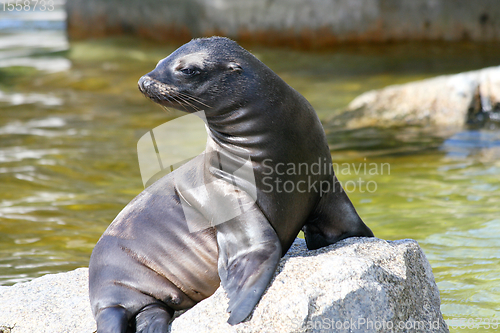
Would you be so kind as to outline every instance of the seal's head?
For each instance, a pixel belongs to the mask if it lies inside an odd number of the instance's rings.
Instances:
[[[220,37],[195,39],[182,46],[166,58],[160,61],[154,70],[140,78],[138,85],[141,92],[155,102],[167,107],[172,107],[183,111],[194,112],[202,109],[209,113],[219,113],[237,103],[240,107],[243,102],[241,98],[241,92],[248,89],[251,78],[251,71],[246,70],[250,53],[242,48],[235,42],[229,39]]]

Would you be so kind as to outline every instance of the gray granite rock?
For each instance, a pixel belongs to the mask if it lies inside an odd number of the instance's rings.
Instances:
[[[213,296],[203,301],[174,320],[169,332],[222,332],[359,332],[449,332],[440,312],[440,298],[429,263],[415,240],[403,240],[390,242],[374,238],[351,238],[326,248],[308,252],[303,240],[297,239],[291,249],[282,260],[273,282],[254,311],[251,320],[236,326],[227,325],[227,300],[224,292],[220,287]],[[0,333],[2,327],[12,327],[11,333],[44,332],[67,332],[90,333],[95,331],[95,323],[90,311],[87,288],[88,270],[83,268],[71,272],[44,276],[27,283],[22,283],[9,287],[0,287]]]
[[[413,125],[433,125],[462,129],[469,119],[473,122],[483,122],[485,126],[500,122],[500,66],[458,74],[442,76],[401,85],[396,85],[364,93],[353,100],[342,114],[333,119],[333,124],[349,128],[357,128],[370,126],[383,127]]]
[[[240,333],[261,332],[396,332],[449,332],[440,312],[440,298],[429,263],[415,240],[406,240],[390,242],[374,238],[351,238],[326,248],[308,252],[303,241],[297,240],[293,247],[281,262],[276,277],[256,308],[250,321],[232,327],[226,323],[228,316],[225,311],[227,307],[227,300],[224,291],[219,288],[213,296],[201,302],[197,306],[183,314],[172,323],[170,333],[185,332],[195,333],[200,332]]]
[[[0,287],[0,332],[11,333],[89,333],[96,331],[96,325],[91,312],[88,294],[88,268],[80,268],[70,272],[46,275],[26,283],[21,283],[8,287]]]

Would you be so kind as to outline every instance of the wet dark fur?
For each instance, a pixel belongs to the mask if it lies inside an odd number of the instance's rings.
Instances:
[[[229,39],[215,37],[194,40],[180,48],[158,64],[154,70],[140,79],[139,88],[145,95],[161,105],[191,112],[204,109],[210,129],[206,152],[153,184],[135,198],[116,218],[96,245],[90,261],[90,297],[99,332],[165,332],[174,310],[186,309],[212,294],[221,283],[229,297],[230,324],[238,324],[250,314],[270,281],[280,257],[287,251],[300,230],[304,231],[308,248],[314,249],[334,243],[343,238],[354,236],[374,236],[369,228],[362,222],[344,191],[333,175],[330,153],[322,126],[315,112],[308,101],[250,53]],[[185,200],[199,213],[200,219],[206,218],[202,198],[179,196],[181,188],[201,186],[217,179],[230,179],[230,173],[219,167],[221,158],[232,158],[235,169],[249,156],[252,162],[257,188],[257,199],[254,203],[243,187],[243,198],[252,208],[232,220],[195,233],[189,233],[180,200]],[[318,175],[295,174],[279,176],[296,184],[312,176],[312,181],[328,182],[330,190],[324,193],[317,187],[309,191],[288,193],[266,190],[264,177],[279,163],[317,163],[319,159],[328,161],[329,171]],[[226,193],[224,188],[216,188],[210,196],[223,198]],[[191,56],[201,52],[202,56]]]

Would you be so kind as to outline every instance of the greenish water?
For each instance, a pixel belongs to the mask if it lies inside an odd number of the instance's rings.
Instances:
[[[143,189],[137,160],[136,143],[145,132],[173,118],[140,94],[136,87],[137,80],[178,46],[172,45],[157,45],[136,40],[120,39],[68,43],[61,26],[43,30],[0,30],[0,284],[6,285],[29,280],[40,275],[68,270],[87,265],[92,248],[107,226],[124,206]],[[468,131],[454,135],[433,129],[406,128],[381,131],[374,129],[345,131],[331,127],[324,123],[340,179],[350,190],[350,196],[360,214],[379,238],[391,239],[416,238],[430,260],[440,291],[445,319],[458,318],[500,319],[500,190],[500,133]],[[279,49],[248,48],[307,98],[325,120],[359,94],[367,90],[437,75],[475,69],[499,64],[500,48],[489,45],[451,44],[422,44],[346,46],[322,52],[308,53]],[[466,328],[453,330],[457,332],[498,331]]]

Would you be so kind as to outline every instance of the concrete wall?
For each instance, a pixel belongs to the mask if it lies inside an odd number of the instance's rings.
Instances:
[[[340,42],[373,42],[415,40],[445,40],[500,41],[500,0],[67,0],[68,30],[70,38],[96,37],[119,34],[131,34],[161,40],[187,41],[191,38],[216,34],[230,37],[237,40],[271,44],[285,44],[300,47],[324,47]]]

